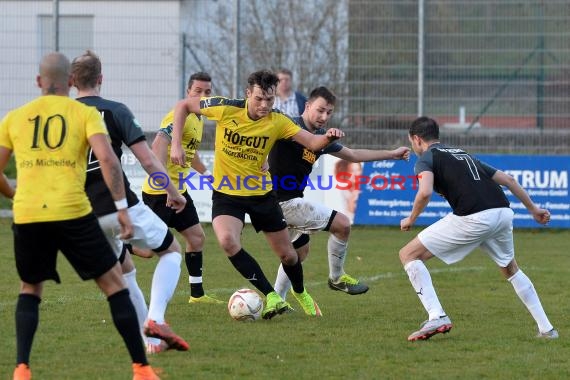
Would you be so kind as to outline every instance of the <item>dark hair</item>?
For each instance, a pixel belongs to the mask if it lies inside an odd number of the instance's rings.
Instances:
[[[413,121],[409,129],[409,136],[418,136],[426,141],[430,141],[439,139],[439,127],[436,121],[430,118],[424,116],[420,117]]]
[[[312,90],[307,101],[310,102],[320,97],[324,99],[329,104],[333,106],[335,105],[336,101],[336,95],[330,90],[327,87],[321,86]]]
[[[77,57],[72,61],[71,67],[74,84],[78,89],[90,88],[94,88],[97,84],[98,77],[101,75],[101,62],[98,56],[92,50],[87,50],[84,54]]]
[[[283,74],[287,75],[292,78],[293,78],[293,74],[291,70],[285,68],[281,68],[278,72],[277,70],[277,74]]]
[[[247,81],[248,83],[248,87],[251,91],[255,85],[259,86],[262,90],[266,92],[270,89],[276,87],[279,80],[276,74],[271,71],[267,70],[262,70],[251,73]]]
[[[212,81],[211,77],[208,73],[204,72],[196,72],[190,76],[188,83],[188,87],[186,88],[191,89],[192,85],[195,80],[199,81],[210,82]]]

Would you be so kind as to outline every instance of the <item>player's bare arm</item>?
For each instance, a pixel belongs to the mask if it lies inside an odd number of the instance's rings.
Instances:
[[[382,160],[409,160],[410,152],[410,148],[406,147],[402,147],[392,150],[381,150],[359,149],[352,149],[344,146],[339,152],[331,153],[334,156],[350,162],[364,162]]]
[[[210,173],[207,173],[208,169],[202,161],[199,155],[198,151],[196,151],[191,163],[191,166],[194,170],[203,175],[207,175]]]
[[[140,141],[130,146],[132,152],[139,161],[146,172],[149,175],[156,172],[167,173],[165,166],[155,155],[149,147],[146,141]],[[180,213],[184,208],[187,200],[178,192],[174,184],[170,181],[165,189],[168,195],[168,205]]]
[[[13,199],[15,192],[14,188],[10,185],[6,176],[2,173],[2,176],[0,176],[0,193],[9,199]],[[10,158],[12,151],[6,147],[0,146],[0,173],[3,172]]]
[[[119,161],[107,139],[106,135],[99,133],[91,136],[88,140],[91,147],[98,159],[100,164],[102,175],[114,201],[126,200],[126,197],[122,171]],[[118,210],[118,217],[121,228],[121,239],[130,239],[133,235],[133,228],[127,210],[127,206]]]
[[[168,146],[171,142],[170,137],[163,132],[159,131],[156,135],[152,143],[151,148],[153,153],[162,164],[163,166],[167,167],[168,153]]]
[[[402,231],[408,231],[415,223],[417,219],[421,214],[429,202],[433,191],[434,176],[432,172],[428,171],[422,171],[418,176],[419,185],[418,187],[418,191],[414,200],[412,210],[409,216],[401,220],[400,225]]]
[[[548,210],[540,208],[534,203],[528,194],[513,177],[504,172],[497,170],[492,178],[497,184],[507,187],[523,204],[531,214],[536,221],[541,224],[547,224],[550,220],[550,213]]]
[[[186,161],[185,153],[181,143],[183,129],[187,117],[190,113],[194,113],[200,115],[200,97],[188,97],[178,102],[175,107],[173,122],[172,139],[170,157],[173,163],[183,166],[185,165]]]
[[[322,135],[315,135],[305,130],[301,130],[294,135],[292,139],[300,144],[313,151],[317,151],[321,150],[334,141],[345,136],[344,132],[335,128],[331,128],[326,131],[326,134]]]

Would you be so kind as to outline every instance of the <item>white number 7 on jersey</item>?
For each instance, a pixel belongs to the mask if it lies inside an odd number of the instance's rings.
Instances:
[[[457,160],[464,161],[466,162],[469,168],[474,179],[475,180],[480,180],[480,177],[476,166],[472,158],[472,157],[467,154],[452,154]]]

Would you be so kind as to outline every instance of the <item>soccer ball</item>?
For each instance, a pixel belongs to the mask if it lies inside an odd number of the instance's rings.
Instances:
[[[249,289],[239,289],[231,295],[228,304],[228,312],[233,319],[239,321],[254,321],[260,318],[263,307],[263,300],[255,290]]]

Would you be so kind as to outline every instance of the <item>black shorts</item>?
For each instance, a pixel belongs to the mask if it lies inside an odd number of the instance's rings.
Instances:
[[[215,191],[213,191],[212,200],[213,200],[212,215],[212,220],[216,217],[222,215],[229,215],[237,218],[244,222],[245,220],[245,214],[249,214],[252,224],[256,231],[273,232],[279,231],[287,228],[286,222],[276,196],[273,191],[261,196],[239,196],[229,195]]]
[[[94,214],[90,213],[85,216],[72,220],[17,224],[13,224],[14,247],[17,270],[21,280],[27,283],[36,284],[46,280],[53,280],[59,283],[60,279],[56,269],[57,254],[59,249],[80,277],[84,280],[98,278],[112,268],[117,262],[117,258],[101,229]]]
[[[185,207],[179,214],[173,209],[166,206],[167,194],[148,194],[143,192],[142,195],[143,202],[169,227],[173,228],[180,232],[199,223],[199,218],[193,201],[186,190],[182,195],[184,196],[187,202]]]

